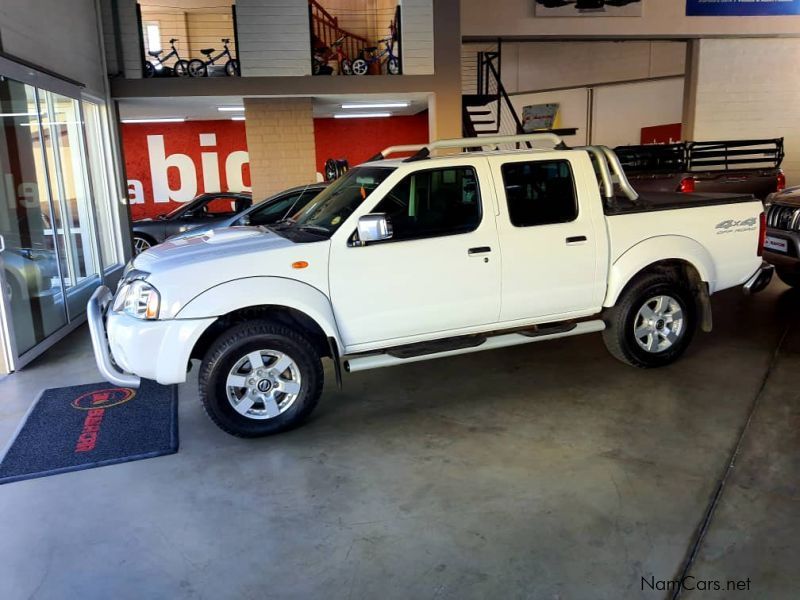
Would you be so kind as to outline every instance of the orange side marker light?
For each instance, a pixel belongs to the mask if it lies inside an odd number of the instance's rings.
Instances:
[[[297,261],[292,263],[292,268],[297,269],[303,269],[308,267],[309,263],[306,261]]]

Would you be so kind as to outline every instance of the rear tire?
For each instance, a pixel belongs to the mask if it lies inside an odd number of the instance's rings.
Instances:
[[[681,357],[688,347],[696,331],[698,310],[693,294],[686,284],[665,274],[654,273],[642,276],[624,291],[613,308],[608,310],[604,316],[607,328],[603,332],[603,339],[609,352],[620,361],[638,368],[657,368],[673,363]]]
[[[775,270],[779,278],[786,284],[792,287],[800,288],[800,273],[796,272],[788,271],[780,268]]]
[[[143,62],[143,78],[150,78],[154,77],[155,73],[155,69],[153,65],[148,61]]]
[[[359,76],[363,76],[367,74],[368,70],[368,66],[367,62],[363,59],[357,59],[352,62],[352,70],[353,74]]]
[[[204,409],[211,420],[224,431],[235,436],[249,438],[271,435],[297,427],[307,419],[317,405],[322,391],[324,376],[320,358],[309,340],[294,330],[272,321],[260,320],[237,325],[222,334],[211,346],[204,357],[199,376],[199,390]]]

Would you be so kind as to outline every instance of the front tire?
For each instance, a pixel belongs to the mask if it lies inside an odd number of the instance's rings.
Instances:
[[[239,63],[237,59],[231,59],[226,63],[225,70],[227,76],[232,77],[240,75],[240,70]]]
[[[800,272],[794,272],[783,269],[778,268],[776,271],[779,278],[786,284],[792,287],[800,288]]]
[[[322,391],[324,376],[320,357],[309,340],[298,332],[275,322],[263,320],[248,322],[235,326],[222,334],[209,349],[203,360],[199,377],[200,396],[207,415],[221,429],[234,436],[250,438],[270,435],[297,427],[307,419],[318,403]]]
[[[174,75],[178,77],[189,77],[189,61],[182,59],[176,62],[174,66]]]
[[[207,76],[207,68],[206,64],[202,61],[198,59],[194,59],[188,62],[188,72],[191,77],[203,77]]]
[[[399,59],[393,56],[388,59],[387,64],[387,70],[388,74],[393,75],[400,75],[400,66]]]
[[[673,363],[681,357],[688,347],[696,331],[698,310],[691,291],[685,284],[664,274],[650,274],[642,277],[623,292],[614,307],[608,310],[604,318],[607,327],[603,332],[603,338],[608,351],[621,362],[640,368],[657,368]]]

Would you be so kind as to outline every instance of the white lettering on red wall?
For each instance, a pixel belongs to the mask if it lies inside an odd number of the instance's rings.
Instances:
[[[251,184],[244,123],[236,121],[215,120],[178,123],[123,124],[122,137],[128,183],[128,198],[133,219],[152,217],[166,213],[200,193],[219,191],[249,191]]]

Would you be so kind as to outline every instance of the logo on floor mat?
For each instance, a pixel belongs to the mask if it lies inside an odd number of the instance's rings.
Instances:
[[[72,406],[77,409],[82,410],[104,409],[119,405],[129,401],[135,396],[135,390],[128,388],[110,388],[108,389],[96,390],[83,394],[71,402]]]

